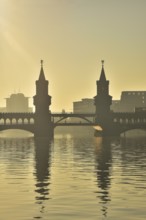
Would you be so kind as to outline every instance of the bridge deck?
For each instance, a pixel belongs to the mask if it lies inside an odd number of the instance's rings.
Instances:
[[[96,115],[92,113],[51,113],[51,116],[56,117],[93,117]]]
[[[55,126],[97,126],[97,124],[93,123],[70,123],[66,122],[68,123],[54,123]]]

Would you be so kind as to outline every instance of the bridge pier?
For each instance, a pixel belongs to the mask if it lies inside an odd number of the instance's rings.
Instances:
[[[100,137],[98,136],[103,137],[112,137],[110,136],[115,137],[119,137],[120,135],[120,131],[118,129],[114,129],[114,125],[112,128],[112,126],[108,129],[106,128],[101,131],[95,130],[94,135],[96,137]]]
[[[50,139],[50,140],[54,138],[54,126],[51,125],[46,128],[44,126],[43,129],[40,130],[37,126],[37,128],[35,128],[34,137],[37,138],[46,138]]]

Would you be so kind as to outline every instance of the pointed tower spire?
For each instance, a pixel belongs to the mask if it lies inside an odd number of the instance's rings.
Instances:
[[[104,60],[101,61],[102,65],[102,68],[100,77],[99,81],[103,81],[102,82],[106,81],[106,78],[104,68]]]
[[[39,77],[39,81],[41,81],[44,80],[42,81],[46,80],[45,77],[43,67],[43,60],[41,60],[41,68]]]

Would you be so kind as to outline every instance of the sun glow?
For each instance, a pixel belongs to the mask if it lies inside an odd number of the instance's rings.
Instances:
[[[5,46],[9,48],[9,50],[11,50],[20,56],[25,60],[30,62],[30,60],[32,64],[33,60],[29,53],[25,48],[25,46],[21,41],[22,39],[20,33],[19,35],[20,30],[19,29],[16,25],[16,24],[11,21],[10,20],[10,16],[9,9],[12,7],[14,10],[14,6],[11,3],[6,0],[5,2],[0,2],[0,29],[2,40],[4,43],[5,41],[4,46]]]
[[[94,130],[95,129],[99,131],[102,131],[103,129],[99,126],[94,126]]]

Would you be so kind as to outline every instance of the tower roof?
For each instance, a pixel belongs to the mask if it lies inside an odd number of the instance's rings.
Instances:
[[[41,60],[41,68],[39,77],[39,81],[43,81],[46,80],[45,77],[43,67],[43,60]]]
[[[101,73],[99,81],[106,81],[106,78],[104,68],[104,60],[100,61],[102,62],[102,66]]]

